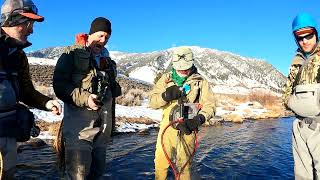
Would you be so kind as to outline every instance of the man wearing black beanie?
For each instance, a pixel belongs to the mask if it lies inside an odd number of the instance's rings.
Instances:
[[[78,34],[76,37],[76,44],[71,46],[67,47],[57,62],[53,78],[53,86],[56,96],[64,102],[64,116],[62,126],[62,135],[65,148],[65,161],[66,179],[99,179],[104,174],[105,168],[106,146],[110,138],[112,129],[112,102],[115,97],[120,95],[121,91],[119,84],[115,81],[116,75],[116,63],[110,59],[108,50],[105,47],[111,35],[111,24],[109,20],[102,17],[98,17],[92,21],[89,34]]]
[[[87,40],[87,46],[89,46],[94,55],[99,55],[105,49],[106,52],[107,50],[104,47],[108,41],[111,35],[112,30],[111,29],[111,22],[107,19],[103,17],[98,17],[92,21],[89,34]]]
[[[111,22],[107,19],[103,17],[99,17],[95,19],[94,19],[92,23],[91,24],[89,35],[90,35],[96,32],[101,31],[107,32],[110,36],[112,31],[111,28]]]

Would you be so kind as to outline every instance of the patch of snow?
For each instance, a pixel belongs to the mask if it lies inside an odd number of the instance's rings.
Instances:
[[[129,77],[145,81],[151,83],[152,85],[157,74],[157,70],[153,67],[147,66],[142,66],[144,67],[140,67],[129,73]]]
[[[35,138],[44,139],[55,139],[55,136],[50,135],[49,132],[50,131],[42,131],[44,132],[40,132],[39,136]]]
[[[222,107],[216,107],[216,111],[215,116],[220,116],[231,113],[231,111],[224,110]]]
[[[57,59],[53,59],[41,58],[32,57],[28,57],[28,60],[29,64],[34,65],[46,65],[55,66],[57,62]]]
[[[48,111],[41,110],[37,109],[30,109],[30,110],[34,115],[36,120],[43,120],[47,122],[54,122],[61,121],[63,117],[63,113],[60,115],[54,115],[52,112]]]
[[[160,122],[162,118],[162,110],[156,110],[149,108],[145,106],[134,106],[128,107],[130,106],[124,106],[116,104],[116,108],[115,113],[116,113],[116,117],[123,117],[136,118],[147,117],[153,120]]]
[[[154,124],[148,125],[144,124],[130,123],[120,123],[120,126],[116,128],[116,132],[126,132],[124,133],[131,132],[138,132],[138,131],[147,129],[151,128],[158,127],[158,124]]]
[[[246,88],[242,87],[232,87],[224,85],[214,85],[212,88],[212,89],[214,93],[227,94],[233,94],[248,95],[250,92],[250,90]]]
[[[259,115],[268,111],[264,108],[260,109],[253,108],[250,104],[252,104],[251,102],[247,102],[245,103],[240,104],[236,106],[235,107],[235,111],[231,111],[225,110],[221,107],[217,107],[216,110],[216,116],[220,116],[228,114],[236,114],[241,116],[245,116],[243,115],[248,114],[244,111],[246,110],[250,110],[251,111],[253,115]]]

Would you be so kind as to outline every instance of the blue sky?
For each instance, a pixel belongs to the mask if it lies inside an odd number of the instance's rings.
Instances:
[[[242,56],[260,58],[269,62],[286,76],[288,72],[288,67],[296,49],[296,45],[291,32],[291,22],[298,12],[307,12],[313,15],[320,24],[320,0],[227,0],[135,0],[93,0],[87,1],[57,0],[33,0],[39,9],[39,14],[45,16],[45,22],[35,24],[34,34],[29,38],[33,45],[28,51],[49,47],[69,45],[73,43],[75,34],[89,31],[90,23],[95,17],[102,16],[109,18],[112,22],[113,34],[108,44],[109,50],[129,52],[146,52],[162,50],[176,46],[191,45],[233,52]]]

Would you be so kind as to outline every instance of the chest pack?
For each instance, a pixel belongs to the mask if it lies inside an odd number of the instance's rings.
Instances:
[[[300,81],[303,77],[303,72],[304,68],[308,67],[308,64],[313,62],[314,61],[318,61],[320,55],[316,54],[315,59],[313,59],[313,61],[309,58],[305,61],[299,69],[298,74],[297,72],[296,78],[293,84],[292,94],[289,98],[288,100],[288,104],[287,104],[290,109],[298,115],[302,117],[312,117],[319,116],[320,114],[320,83],[313,83],[301,84],[299,83]],[[315,81],[313,79],[309,79],[310,83]],[[309,76],[315,78],[318,76]],[[308,71],[308,68],[307,70],[304,71]]]
[[[288,107],[298,115],[304,117],[312,117],[319,116],[320,114],[320,84],[318,83],[316,84],[311,84],[299,85],[295,86],[293,90],[293,94],[289,97],[288,103]]]
[[[34,121],[34,116],[32,112],[24,105],[19,103],[19,94],[18,72],[13,68],[8,67],[4,68],[3,64],[4,63],[0,62],[0,106],[0,137],[9,137],[16,138],[17,142],[22,142],[26,141],[30,139],[30,135],[37,136],[39,132],[39,128],[36,127]],[[6,71],[3,70],[6,69]]]
[[[184,85],[182,88],[182,92],[183,96],[179,99],[178,100],[177,104],[173,106],[170,112],[169,116],[169,120],[170,122],[175,121],[181,118],[182,118],[185,120],[189,119],[189,120],[194,118],[198,114],[202,107],[203,106],[199,103],[199,97],[198,97],[200,94],[199,90],[197,90],[197,97],[195,101],[195,102],[192,103],[187,101],[186,95],[191,91],[190,86],[191,85]],[[171,126],[175,129],[177,129],[178,123],[174,124]]]
[[[86,50],[82,49],[75,49],[72,54],[73,55],[74,63],[74,73],[81,74],[83,75],[82,79],[85,79],[90,71],[90,70],[95,69],[95,74],[89,82],[91,84],[87,86],[92,88],[92,92],[100,97],[103,97],[106,88],[110,89],[113,97],[117,97],[121,95],[122,94],[120,86],[116,80],[117,72],[116,67],[116,63],[109,57],[97,57],[95,60]],[[83,84],[80,85],[83,86]]]
[[[105,96],[106,89],[110,89],[112,96],[113,97],[117,97],[121,95],[122,93],[121,88],[119,84],[116,80],[117,72],[116,67],[116,63],[109,57],[98,57],[100,58],[98,60],[99,64],[97,68],[97,78],[100,78],[95,82],[98,84],[97,89],[97,93],[98,97],[103,97],[104,94]]]

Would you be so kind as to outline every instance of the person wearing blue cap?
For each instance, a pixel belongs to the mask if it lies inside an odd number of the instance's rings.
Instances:
[[[294,161],[294,167],[295,179],[320,179],[320,100],[320,75],[319,71],[320,61],[320,49],[317,25],[316,21],[308,13],[299,13],[294,19],[292,25],[292,30],[294,38],[298,48],[291,64],[287,83],[284,88],[284,94],[283,96],[284,104],[295,113],[297,118],[293,123],[292,146]]]

